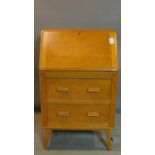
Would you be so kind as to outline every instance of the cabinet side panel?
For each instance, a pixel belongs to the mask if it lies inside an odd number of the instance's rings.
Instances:
[[[110,117],[109,115],[110,119],[109,122],[111,127],[114,127],[115,121],[116,106],[116,102],[117,92],[118,78],[118,72],[115,72],[113,75],[111,87],[111,97],[110,112]]]
[[[47,124],[46,108],[46,95],[45,80],[45,72],[40,71],[39,73],[40,83],[40,95],[41,109],[41,113],[42,125],[44,128]]]

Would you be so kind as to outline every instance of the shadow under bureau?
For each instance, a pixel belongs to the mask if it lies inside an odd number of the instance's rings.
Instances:
[[[39,61],[40,90],[42,120],[42,127],[43,129],[42,134],[44,147],[48,149],[48,143],[51,136],[52,130],[93,130],[97,131],[101,130],[105,130],[107,146],[109,150],[112,148],[110,132],[110,129],[114,127],[116,102],[117,88],[118,65],[117,54],[117,43],[116,32],[112,30],[107,30],[99,29],[101,30],[87,29],[46,29],[41,32],[40,63]]]

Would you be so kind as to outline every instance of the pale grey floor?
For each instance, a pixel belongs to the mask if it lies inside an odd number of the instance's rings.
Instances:
[[[100,139],[98,134],[96,132],[86,131],[88,132],[76,131],[54,131],[53,136],[49,143],[49,150],[44,150],[41,142],[40,133],[40,127],[41,129],[40,120],[40,113],[35,113],[35,125],[34,142],[35,140],[34,147],[35,155],[88,155],[104,155],[120,155],[121,153],[121,116],[120,114],[116,114],[116,124],[115,128],[111,130],[111,134],[113,138],[113,144],[112,142],[113,147],[111,152],[106,150],[105,141],[105,136],[104,131],[101,131],[101,135],[102,139]]]

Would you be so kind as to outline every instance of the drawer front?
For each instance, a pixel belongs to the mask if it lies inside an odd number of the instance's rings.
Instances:
[[[99,103],[110,104],[110,98],[111,82],[111,78],[101,78],[97,79],[81,78],[77,79],[73,78],[71,79],[67,78],[63,79],[59,78],[60,79],[48,78],[46,80],[46,102],[49,103],[89,103],[93,102]]]
[[[87,104],[83,105],[75,104],[76,105],[70,104],[48,104],[47,107],[47,114],[48,126],[57,127],[73,127],[77,125],[78,127],[82,127],[82,124],[86,125],[90,125],[94,126],[96,125],[100,126],[103,125],[108,126],[109,118],[109,108],[110,108],[108,104],[102,104],[104,105],[98,104],[99,105],[92,104],[88,106]]]

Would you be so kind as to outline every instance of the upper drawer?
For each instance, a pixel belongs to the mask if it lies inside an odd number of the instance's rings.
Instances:
[[[110,96],[111,82],[111,78],[102,78],[98,79],[92,78],[78,78],[80,79],[72,78],[68,78],[60,79],[62,78],[56,79],[53,78],[49,79],[47,77],[46,82],[46,101],[49,103],[92,103],[99,103],[110,104]]]

